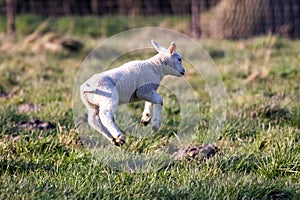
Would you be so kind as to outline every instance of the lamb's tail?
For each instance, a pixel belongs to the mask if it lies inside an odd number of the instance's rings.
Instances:
[[[88,94],[95,94],[95,90],[91,87],[89,86],[91,85],[84,83],[86,84],[81,85],[80,90],[80,96],[82,101],[85,105],[87,107],[94,108],[98,108],[98,105],[93,104],[89,99],[88,96]]]

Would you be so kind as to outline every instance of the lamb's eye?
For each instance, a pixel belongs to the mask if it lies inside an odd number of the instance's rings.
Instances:
[[[178,58],[178,61],[181,62],[183,60],[180,58]]]

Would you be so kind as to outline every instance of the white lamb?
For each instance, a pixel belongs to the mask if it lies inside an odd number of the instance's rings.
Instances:
[[[120,146],[124,144],[125,140],[123,135],[115,123],[113,117],[118,105],[141,100],[145,100],[145,107],[141,119],[141,123],[146,126],[151,121],[152,106],[154,110],[154,114],[152,122],[152,128],[155,132],[159,129],[161,122],[163,101],[162,96],[157,93],[156,91],[161,81],[165,75],[171,75],[179,77],[183,75],[185,71],[182,65],[182,56],[176,52],[176,46],[173,41],[168,49],[161,47],[158,43],[151,39],[151,41],[158,54],[146,60],[138,60],[129,62],[117,68],[113,69],[94,75],[80,86],[80,95],[82,101],[88,110],[88,121],[89,125],[102,134],[116,146]]]

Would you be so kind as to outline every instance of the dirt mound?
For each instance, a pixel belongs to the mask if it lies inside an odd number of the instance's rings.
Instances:
[[[41,104],[36,105],[32,103],[26,103],[19,105],[17,108],[18,111],[21,112],[36,112],[40,110],[40,109],[45,105]]]
[[[198,161],[203,161],[203,160],[211,158],[215,156],[217,152],[219,152],[220,149],[216,146],[212,144],[203,144],[201,145],[197,145],[199,146],[194,145],[186,148],[182,148],[173,154],[175,160],[179,160]]]
[[[9,53],[15,54],[21,52],[40,53],[44,51],[48,52],[52,52],[59,53],[65,51],[80,51],[84,45],[79,41],[75,39],[65,35],[61,35],[53,32],[49,32],[45,33],[49,24],[52,20],[47,20],[39,26],[34,32],[23,39],[17,42],[6,37],[0,34],[0,52]]]
[[[19,90],[19,87],[14,87],[16,88],[13,88],[11,92],[0,91],[0,99],[3,98],[9,99],[13,97]]]
[[[34,53],[38,53],[42,51],[49,51],[57,53],[61,52],[65,50],[70,51],[78,51],[82,49],[83,45],[82,43],[72,38],[64,36],[61,36],[55,33],[51,32],[50,32],[43,35],[39,34],[33,36],[29,36],[25,39],[21,45],[20,50],[21,51],[27,51],[29,50]]]
[[[18,126],[17,125],[18,129],[25,130],[23,129],[28,130],[36,130],[34,129],[43,130],[48,130],[55,129],[56,127],[55,125],[50,122],[44,122],[38,119],[34,119],[30,121],[22,121]]]

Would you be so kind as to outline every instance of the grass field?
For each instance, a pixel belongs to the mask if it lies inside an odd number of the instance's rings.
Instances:
[[[110,198],[133,199],[300,199],[300,59],[300,41],[280,38],[273,36],[264,36],[238,41],[216,40],[198,40],[211,56],[221,73],[227,92],[227,118],[220,137],[216,143],[221,150],[216,156],[202,163],[187,161],[175,162],[172,166],[144,173],[133,173],[115,170],[94,158],[90,151],[82,145],[73,121],[72,110],[72,91],[75,77],[81,63],[89,51],[102,39],[128,29],[144,25],[169,27],[182,31],[188,24],[185,18],[167,18],[162,26],[161,17],[153,17],[145,25],[143,19],[134,19],[129,25],[128,20],[121,17],[100,19],[95,26],[93,17],[81,18],[61,18],[52,20],[40,34],[50,31],[77,38],[86,45],[80,52],[56,52],[42,51],[38,53],[17,49],[24,39],[35,30],[44,19],[31,16],[17,18],[17,25],[19,38],[9,39],[1,35],[0,47],[11,45],[0,52],[0,194],[0,199],[106,199]],[[197,132],[198,138],[194,144],[201,144],[203,135],[208,128],[207,122],[210,118],[210,97],[204,81],[190,73],[185,77],[197,91],[201,101],[200,107],[201,119]],[[175,132],[180,119],[177,100],[174,96],[163,93],[165,101],[164,111],[165,124],[156,137],[156,143]],[[49,122],[49,127],[41,130],[37,128],[23,128],[24,122],[31,122],[38,119],[43,122]],[[142,111],[141,103],[128,106],[138,124]],[[138,143],[130,142],[125,148],[129,151],[143,151],[146,147]],[[37,107],[25,110],[19,107],[29,102]],[[110,25],[119,23],[118,29]],[[30,21],[32,26],[26,26]]]

